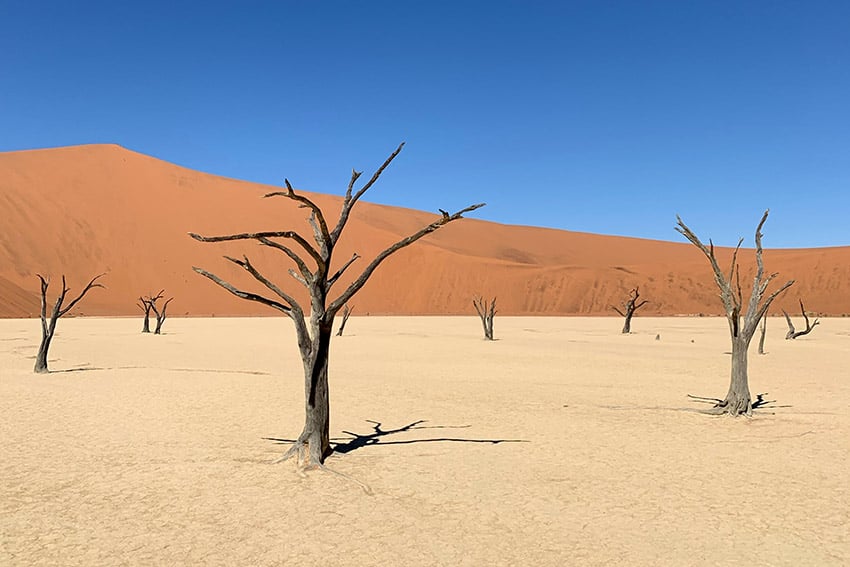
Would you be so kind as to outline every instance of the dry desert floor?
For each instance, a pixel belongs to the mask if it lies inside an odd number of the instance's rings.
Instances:
[[[848,565],[850,554],[850,319],[824,319],[810,336],[786,342],[784,320],[770,319],[765,356],[749,354],[752,393],[767,392],[777,407],[747,420],[698,414],[686,394],[722,396],[729,383],[729,341],[726,321],[718,318],[635,318],[632,335],[620,335],[618,318],[497,318],[495,342],[485,342],[476,317],[351,317],[344,336],[333,340],[331,359],[332,434],[339,449],[326,463],[341,475],[315,470],[299,476],[293,463],[271,464],[303,424],[303,390],[300,364],[289,320],[272,318],[169,319],[163,336],[140,335],[140,319],[62,319],[52,349],[49,376],[31,373],[40,332],[37,320],[0,320],[0,564],[5,565],[757,565]]]

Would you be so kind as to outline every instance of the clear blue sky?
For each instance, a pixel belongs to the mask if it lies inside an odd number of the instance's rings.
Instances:
[[[487,201],[476,217],[499,222],[678,241],[683,240],[673,229],[676,212],[700,235],[728,245],[745,235],[748,245],[762,210],[772,208],[764,239],[767,247],[850,245],[850,2],[671,1],[667,2],[376,1],[90,2],[3,0],[0,4],[0,151],[91,143],[113,143],[197,170],[277,185],[287,176],[298,188],[341,194],[352,166],[370,172],[403,140],[408,146],[367,200],[433,211]]]

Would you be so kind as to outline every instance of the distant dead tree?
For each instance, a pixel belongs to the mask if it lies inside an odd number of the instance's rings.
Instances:
[[[765,277],[762,255],[762,235],[761,230],[770,212],[766,210],[755,232],[757,270],[755,275],[749,300],[746,310],[742,315],[743,301],[737,255],[743,241],[741,238],[734,251],[728,275],[724,274],[717,262],[712,241],[707,248],[677,214],[677,230],[702,251],[710,262],[726,313],[732,342],[731,380],[729,389],[724,399],[692,397],[701,401],[711,401],[715,406],[707,413],[718,414],[728,413],[733,416],[752,414],[752,409],[766,403],[760,395],[753,404],[748,384],[748,365],[747,352],[752,338],[760,321],[775,298],[794,283],[794,279],[789,281],[767,297],[765,295],[768,285],[779,274],[773,273]]]
[[[350,315],[353,310],[353,307],[350,308],[347,304],[342,311],[342,319],[336,336],[342,336],[344,331],[345,326]]]
[[[40,314],[42,331],[42,339],[38,351],[34,368],[35,373],[48,373],[48,351],[55,333],[56,326],[58,319],[73,309],[82,298],[93,288],[99,287],[104,288],[102,284],[95,282],[105,274],[94,277],[85,287],[80,294],[63,308],[67,293],[71,290],[67,288],[65,276],[62,276],[62,289],[55,302],[48,322],[47,315],[47,292],[50,280],[38,274],[41,286],[41,310]]]
[[[139,296],[137,305],[144,313],[143,326],[142,333],[150,333],[150,314],[152,310],[153,303],[162,297],[164,290],[160,290],[156,295],[150,294],[147,296]]]
[[[156,335],[160,335],[162,327],[166,318],[166,311],[168,305],[174,298],[170,298],[164,303],[161,311],[157,308],[156,303],[157,297],[151,301],[151,308],[154,312],[156,319],[156,325],[154,333]]]
[[[783,311],[789,329],[785,337],[786,340],[792,340],[811,332],[815,326],[819,324],[817,317],[811,325],[808,316],[803,305],[802,299],[799,300],[802,315],[805,322],[806,328],[800,331],[796,331],[794,326],[788,313],[784,310]]]
[[[637,287],[631,290],[627,301],[622,302],[622,310],[615,306],[611,306],[619,315],[625,318],[622,334],[630,334],[631,319],[637,310],[648,302],[648,300],[644,300],[639,303],[637,303],[639,296],[639,288]]]
[[[274,294],[272,298],[239,289],[216,275],[198,267],[194,269],[237,297],[269,306],[289,316],[294,324],[304,371],[305,398],[305,424],[293,445],[278,462],[297,454],[299,467],[306,461],[306,467],[324,468],[324,460],[331,452],[329,430],[328,361],[334,318],[347,302],[361,289],[378,266],[392,254],[485,204],[472,205],[452,214],[443,210],[437,219],[410,235],[396,242],[378,254],[348,286],[334,299],[330,299],[332,288],[359,257],[357,253],[332,272],[333,253],[353,208],[403,148],[403,142],[384,162],[360,189],[352,191],[362,172],[353,171],[342,203],[338,221],[332,230],[327,223],[323,211],[309,198],[294,191],[289,181],[285,179],[285,190],[269,193],[265,197],[285,197],[310,211],[309,221],[313,242],[292,230],[235,234],[207,237],[191,233],[191,237],[202,242],[217,242],[241,240],[252,240],[281,252],[293,262],[297,270],[289,269],[290,275],[308,290],[310,301],[309,322],[303,308],[294,297],[265,276],[244,255],[241,259],[224,256],[227,260],[245,270],[256,280]],[[283,242],[292,241],[301,250],[297,252]]]
[[[762,318],[760,328],[760,337],[758,345],[758,354],[763,355],[765,354],[764,350],[764,346],[766,331],[766,323],[768,315],[769,314],[765,313]]]
[[[496,311],[495,309],[496,301],[495,297],[490,301],[484,299],[480,296],[473,297],[473,305],[481,320],[484,332],[484,336],[486,340],[494,340],[493,329],[493,322]]]

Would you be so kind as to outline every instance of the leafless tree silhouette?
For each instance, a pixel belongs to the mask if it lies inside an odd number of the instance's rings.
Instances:
[[[345,326],[354,308],[347,305],[342,309],[342,319],[336,336],[342,336],[344,331]]]
[[[757,227],[755,234],[757,268],[746,312],[742,313],[743,300],[737,256],[744,238],[740,239],[734,251],[728,276],[722,271],[715,256],[714,245],[709,240],[709,247],[705,246],[677,214],[677,230],[699,249],[710,262],[725,310],[732,342],[731,382],[726,397],[722,400],[717,399],[709,414],[751,415],[753,407],[748,382],[748,364],[747,353],[751,340],[760,321],[775,298],[794,283],[794,279],[789,281],[765,298],[768,285],[778,274],[764,275],[762,236],[761,230],[770,212],[766,210]],[[704,400],[708,398],[696,398]]]
[[[49,287],[49,279],[38,274],[41,286],[41,317],[42,337],[36,358],[34,373],[48,373],[48,351],[54,336],[58,319],[66,314],[77,305],[82,298],[92,289],[97,287],[104,288],[102,284],[96,283],[105,273],[92,278],[79,295],[63,308],[67,293],[71,290],[67,288],[65,275],[62,276],[62,288],[54,304],[49,320],[47,318],[47,291]]]
[[[147,296],[139,296],[137,305],[144,313],[143,326],[142,333],[150,333],[150,314],[152,310],[153,303],[154,303],[163,296],[164,290],[160,290],[156,295],[150,294]]]
[[[472,205],[451,214],[445,211],[435,220],[412,234],[396,242],[378,254],[344,290],[332,299],[332,288],[360,256],[355,254],[332,272],[333,253],[354,207],[377,180],[402,149],[402,143],[384,162],[364,185],[355,191],[354,187],[362,172],[352,171],[336,225],[332,228],[328,225],[324,213],[313,200],[296,192],[285,179],[285,190],[269,193],[264,197],[283,197],[308,210],[313,242],[292,230],[235,234],[209,237],[191,233],[192,238],[202,242],[218,242],[242,240],[252,240],[281,252],[292,261],[297,269],[289,269],[290,275],[308,291],[310,299],[309,319],[295,297],[261,273],[247,257],[226,259],[243,269],[272,293],[273,298],[239,289],[211,272],[195,267],[196,271],[238,297],[266,305],[289,316],[294,324],[304,371],[305,409],[305,424],[294,444],[279,461],[296,455],[300,466],[324,468],[324,461],[331,451],[329,440],[329,418],[328,365],[332,328],[335,316],[364,285],[380,264],[391,255],[451,222],[461,219],[464,214],[482,207],[483,203]],[[298,252],[289,246],[288,241],[297,245]]]
[[[495,309],[496,301],[495,297],[490,301],[484,299],[480,296],[473,297],[473,305],[482,323],[485,340],[494,340],[493,329],[493,322],[496,311]]]
[[[637,302],[639,295],[639,288],[637,287],[631,290],[628,299],[622,303],[622,310],[615,306],[611,306],[619,315],[625,318],[624,325],[622,329],[622,334],[629,334],[631,329],[631,320],[634,314],[637,310],[648,302],[648,300],[644,300],[638,303]]]

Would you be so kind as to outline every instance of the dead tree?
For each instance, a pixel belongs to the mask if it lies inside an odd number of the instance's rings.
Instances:
[[[754,406],[752,402],[748,384],[748,364],[747,353],[752,338],[760,321],[775,298],[794,283],[794,279],[789,281],[768,296],[765,295],[768,285],[779,274],[775,273],[765,276],[762,255],[762,235],[761,230],[770,212],[766,210],[757,227],[755,234],[757,268],[746,310],[742,314],[743,300],[737,256],[744,238],[739,240],[738,244],[734,250],[728,276],[721,269],[716,259],[713,243],[709,240],[709,247],[705,246],[677,215],[677,225],[676,230],[682,234],[704,254],[710,262],[725,310],[732,342],[731,382],[725,399],[711,399],[716,402],[709,414],[751,415]]]
[[[154,333],[156,335],[160,335],[162,327],[166,318],[166,312],[168,304],[173,300],[173,297],[168,299],[163,305],[162,310],[158,310],[156,305],[156,301],[160,296],[151,301],[151,308],[154,312],[156,319],[156,325]]]
[[[141,295],[138,299],[139,303],[137,304],[144,313],[144,316],[142,333],[150,333],[150,315],[152,308],[152,304],[157,300],[162,297],[164,290],[160,290],[160,292],[155,296],[151,294],[146,297]]]
[[[269,193],[264,197],[285,197],[310,211],[309,221],[313,242],[292,230],[235,234],[207,237],[191,233],[191,237],[202,242],[252,240],[281,252],[293,262],[296,269],[290,269],[289,274],[308,291],[310,302],[309,318],[295,297],[262,274],[246,256],[240,258],[224,257],[229,261],[243,269],[274,295],[269,297],[239,289],[216,275],[198,267],[194,269],[237,297],[269,306],[289,316],[294,324],[304,372],[305,410],[305,424],[293,445],[279,461],[297,454],[299,466],[306,461],[306,466],[323,468],[324,460],[331,452],[329,433],[328,365],[332,328],[335,316],[364,285],[380,264],[392,254],[485,204],[475,204],[452,214],[442,211],[437,219],[410,235],[396,242],[378,254],[344,290],[332,299],[331,294],[333,287],[360,256],[356,253],[333,271],[333,253],[354,207],[403,148],[402,143],[384,162],[364,185],[354,192],[354,186],[362,172],[352,171],[336,225],[331,229],[322,210],[309,198],[294,191],[289,181],[285,179],[285,190]],[[292,242],[298,248],[292,249],[288,242]]]
[[[95,282],[105,274],[94,277],[85,287],[80,294],[63,308],[67,293],[71,290],[67,289],[65,275],[62,276],[62,289],[54,304],[49,320],[47,318],[47,300],[46,296],[49,285],[49,278],[45,279],[42,275],[38,274],[41,286],[41,315],[42,339],[38,351],[34,368],[35,373],[48,373],[48,351],[55,333],[56,326],[58,319],[73,309],[82,298],[93,288],[99,287],[104,288],[102,284]]]
[[[762,318],[760,328],[760,337],[758,347],[758,355],[765,355],[764,348],[764,344],[765,340],[766,330],[767,313],[766,312]]]
[[[342,336],[344,331],[345,326],[350,315],[353,309],[346,305],[342,311],[342,319],[336,336]]]
[[[802,299],[799,300],[801,310],[806,326],[805,330],[800,331],[796,331],[788,313],[784,310],[782,310],[789,328],[789,329],[785,337],[786,340],[792,340],[811,332],[815,326],[819,324],[819,320],[817,318],[811,324],[803,305]]]
[[[493,322],[496,311],[495,309],[496,301],[495,297],[489,302],[480,296],[473,297],[473,304],[481,320],[483,326],[485,339],[490,341],[494,340],[493,329]]]
[[[644,300],[639,303],[637,303],[639,296],[639,288],[637,287],[631,290],[628,300],[622,303],[623,310],[615,306],[611,306],[619,315],[625,318],[622,334],[630,334],[631,319],[637,310],[648,302],[648,300]]]

